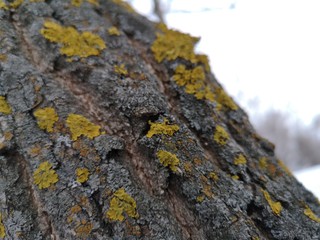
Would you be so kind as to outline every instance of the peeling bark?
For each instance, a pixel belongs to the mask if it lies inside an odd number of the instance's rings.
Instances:
[[[230,106],[230,98],[222,94],[214,100],[198,99],[176,83],[173,76],[178,65],[183,64],[189,69],[204,65],[180,58],[157,62],[150,48],[160,31],[158,26],[139,15],[120,1],[82,1],[79,6],[72,5],[72,1],[57,0],[40,2],[25,1],[20,5],[0,10],[0,94],[12,110],[0,112],[0,238],[9,239],[253,239],[320,239],[320,208],[318,200],[300,184],[280,162],[274,154],[274,145],[256,134],[243,110],[235,105]],[[71,26],[81,33],[88,31],[101,37],[108,47],[97,56],[69,58],[59,52],[60,44],[50,42],[40,32],[45,21],[53,21],[63,26]],[[100,135],[95,137],[84,134],[73,141],[66,123],[69,114],[79,114],[95,126],[99,126]],[[53,108],[60,118],[54,122],[53,132],[48,132],[38,126],[34,111],[48,107]],[[49,162],[50,169],[43,170],[45,182],[54,171],[60,179],[55,183],[51,182],[49,188],[41,189],[34,183],[34,174],[42,162]],[[157,134],[147,137],[151,122],[175,124],[180,128],[172,134]],[[205,84],[221,94],[222,89],[212,73],[205,71]],[[77,182],[77,169],[87,169],[89,173],[81,182]],[[156,154],[161,150],[171,153],[161,163]],[[116,27],[121,35],[113,35],[107,32],[110,27]],[[170,156],[174,156],[176,168],[170,168]],[[114,67],[123,64],[127,71],[116,71]],[[88,123],[83,123],[81,130],[91,132]],[[116,214],[112,220],[106,213],[111,210]]]

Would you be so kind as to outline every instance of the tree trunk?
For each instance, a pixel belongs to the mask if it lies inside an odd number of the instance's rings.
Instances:
[[[136,13],[126,4],[118,0],[87,0],[23,1],[0,1],[0,120],[0,239],[232,239],[320,239],[320,208],[318,200],[300,184],[274,155],[274,146],[266,140],[258,136],[250,124],[247,115],[225,93],[210,71],[205,56],[194,54],[193,48],[198,39],[151,22]]]

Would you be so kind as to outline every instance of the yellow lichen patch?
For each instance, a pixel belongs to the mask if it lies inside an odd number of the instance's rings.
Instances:
[[[185,92],[189,94],[193,94],[197,99],[206,99],[212,101],[214,100],[214,95],[209,86],[206,85],[205,80],[205,74],[203,69],[202,66],[198,66],[188,71],[184,65],[179,64],[175,70],[175,75],[174,73],[173,78],[177,84],[177,85],[186,87],[185,88]]]
[[[8,59],[7,55],[3,54],[0,54],[0,61],[3,62],[7,61],[7,57]],[[0,4],[0,8],[1,10],[1,6]],[[0,3],[1,5],[1,1]]]
[[[85,183],[88,179],[90,174],[88,169],[86,168],[77,168],[76,170],[77,182],[81,183]]]
[[[98,126],[92,123],[84,117],[80,115],[76,114],[69,114],[68,119],[67,117],[66,123],[70,130],[72,136],[72,140],[76,140],[82,135],[83,135],[91,139],[100,135],[100,126]]]
[[[108,29],[108,33],[113,36],[120,36],[120,31],[115,27],[111,27]]]
[[[17,8],[25,1],[23,0],[14,0],[13,2],[9,4],[10,8],[16,9]]]
[[[34,116],[36,117],[39,128],[47,131],[48,132],[53,132],[53,127],[55,123],[56,122],[57,122],[59,118],[54,108],[48,107],[47,108],[39,109],[38,109],[34,112]]]
[[[238,108],[238,107],[235,103],[227,94],[222,88],[219,87],[215,89],[214,94],[215,92],[217,102],[223,106],[228,108],[232,110],[237,110]]]
[[[259,167],[264,170],[265,169],[267,168],[268,164],[267,162],[267,158],[265,157],[261,157],[259,160]]]
[[[42,148],[38,145],[35,146],[34,146],[29,150],[29,154],[34,157],[35,156],[39,155],[41,152]]]
[[[174,60],[179,57],[190,61],[193,63],[199,62],[194,52],[194,48],[195,44],[199,41],[199,38],[192,37],[188,34],[181,33],[177,31],[167,29],[163,26],[163,33],[158,33],[156,40],[152,43],[151,49],[153,53],[155,58],[159,63],[166,59],[167,60]]]
[[[278,216],[280,216],[280,214],[282,210],[282,206],[280,202],[276,202],[272,200],[270,194],[265,190],[261,189],[262,192],[271,209],[272,209],[272,212]]]
[[[316,222],[320,223],[320,218],[317,216],[315,214],[310,208],[310,207],[306,205],[305,207],[304,214],[312,220]]]
[[[229,135],[223,127],[219,125],[217,125],[215,130],[214,137],[214,141],[217,143],[221,145],[225,145],[229,139]]]
[[[186,162],[185,164],[184,162],[184,169],[187,173],[191,173],[192,171],[192,164],[190,162]]]
[[[72,0],[71,3],[73,6],[80,7],[82,5],[83,1],[84,0]]]
[[[291,172],[287,166],[282,162],[284,161],[278,160],[278,163],[279,165],[285,173],[286,173],[290,176],[293,176],[292,172]]]
[[[163,122],[153,122],[149,120],[148,122],[150,126],[150,129],[146,135],[149,139],[150,138],[154,135],[161,134],[169,135],[171,136],[176,132],[179,130],[179,126],[174,124],[170,125],[168,119],[164,117]]]
[[[203,54],[197,54],[196,57],[199,63],[202,63],[204,65],[206,72],[210,72],[211,71],[210,68],[208,56]]]
[[[163,166],[168,167],[174,172],[178,171],[177,170],[177,166],[179,165],[180,161],[175,154],[173,154],[169,152],[163,150],[159,150],[156,154],[160,161],[160,162]]]
[[[6,115],[11,114],[12,111],[11,108],[5,99],[5,97],[4,96],[0,96],[0,113],[6,114],[8,114]]]
[[[203,201],[205,197],[204,195],[199,195],[198,197],[197,195],[196,201],[199,203],[203,202]]]
[[[33,175],[35,184],[38,185],[39,189],[42,189],[47,188],[59,181],[58,176],[56,173],[52,168],[52,164],[47,161],[42,163],[41,163],[37,169],[35,171]]]
[[[120,6],[128,11],[128,12],[133,13],[136,11],[131,7],[132,6],[125,1],[121,0],[113,0],[114,3]]]
[[[86,1],[94,5],[99,6],[99,0],[88,0]]]
[[[128,73],[127,69],[126,69],[124,64],[119,64],[121,65],[116,65],[114,66],[114,70],[117,74],[125,76],[129,75],[128,74]]]
[[[234,175],[230,177],[235,180],[239,180],[239,176],[238,175]]]
[[[3,0],[0,0],[0,9],[8,10],[8,6],[6,4]]]
[[[110,205],[109,209],[106,214],[109,219],[115,221],[123,221],[125,217],[124,214],[125,213],[130,217],[135,218],[139,217],[136,211],[136,201],[123,189],[125,188],[120,188],[114,193],[112,198],[110,202]]]
[[[85,221],[87,220],[82,220],[82,221],[78,223],[78,225],[75,229],[75,231],[77,235],[77,236],[82,237],[88,237],[90,234],[92,230],[93,226],[94,225],[90,222]]]
[[[209,175],[210,178],[214,181],[218,181],[219,179],[218,175],[214,172],[210,172]]]
[[[247,162],[247,160],[243,154],[239,154],[234,160],[234,164],[237,165],[245,165]]]
[[[6,235],[6,233],[2,218],[2,214],[0,212],[0,238],[3,238],[4,239]]]
[[[80,33],[75,28],[71,27],[64,27],[54,22],[46,21],[44,24],[44,28],[41,29],[40,32],[45,38],[51,42],[58,43],[62,45],[60,49],[60,53],[65,55],[69,57],[77,56],[83,58],[91,56],[96,56],[100,54],[102,50],[106,48],[104,41],[97,35],[87,31]]]

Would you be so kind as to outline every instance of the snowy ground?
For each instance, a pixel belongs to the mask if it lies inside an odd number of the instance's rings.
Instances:
[[[307,126],[311,124],[313,120],[318,114],[316,105],[320,100],[319,89],[316,85],[320,77],[319,67],[320,63],[320,35],[318,31],[320,23],[320,0],[281,0],[179,0],[162,0],[166,13],[167,26],[201,37],[197,50],[208,55],[215,75],[219,81],[236,100],[249,114],[250,118],[254,123],[265,111],[276,110],[287,113],[293,121],[297,121]],[[295,173],[299,181],[302,183],[320,199],[320,183],[319,179],[320,173],[320,164],[319,166],[303,170]],[[154,20],[156,19],[152,14],[152,0],[130,0],[131,3],[136,10]]]

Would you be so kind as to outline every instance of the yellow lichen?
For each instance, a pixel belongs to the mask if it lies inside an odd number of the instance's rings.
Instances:
[[[76,231],[77,236],[82,237],[88,237],[90,234],[92,230],[93,226],[94,225],[90,222],[88,222],[84,220],[83,220],[79,223],[77,224],[79,224],[75,229],[75,233]]]
[[[2,0],[0,0],[0,9],[8,10],[9,9],[5,2]]]
[[[226,107],[232,110],[237,110],[238,108],[238,107],[235,103],[227,94],[222,88],[218,87],[219,88],[216,88],[214,92],[217,99],[216,99],[218,103],[225,107]]]
[[[180,161],[175,154],[173,154],[169,152],[163,150],[159,150],[156,154],[160,161],[160,162],[163,166],[168,167],[174,172],[178,171],[177,170],[177,166],[179,165]]]
[[[193,63],[199,62],[194,52],[194,48],[195,44],[199,41],[199,38],[192,37],[188,34],[184,34],[174,30],[170,30],[164,27],[162,30],[164,30],[163,33],[158,33],[156,40],[152,43],[151,49],[156,59],[159,63],[166,59],[167,60],[174,60],[179,57],[190,61]]]
[[[76,7],[80,7],[83,3],[84,0],[71,0],[71,5],[75,6]],[[99,4],[98,0],[85,0],[88,2],[94,5],[98,6]]]
[[[284,161],[278,160],[278,163],[279,165],[285,173],[286,173],[290,176],[293,176],[292,172],[291,172],[287,166],[282,162]]]
[[[86,168],[77,168],[76,170],[77,182],[81,183],[85,183],[88,179],[90,174],[88,169]]]
[[[210,72],[210,68],[208,56],[203,54],[197,54],[196,57],[199,63],[202,63],[204,65],[206,72]]]
[[[0,212],[0,238],[3,238],[4,239],[6,235],[6,233],[2,218],[2,214]]]
[[[267,158],[265,157],[261,157],[259,160],[259,167],[264,170],[265,169],[267,168],[268,164],[267,162]]]
[[[106,214],[109,219],[115,221],[123,221],[125,217],[124,214],[125,213],[130,217],[135,218],[139,217],[136,211],[136,201],[123,189],[125,188],[120,188],[114,193],[112,198],[110,202],[110,205],[109,209]]]
[[[0,61],[3,62],[7,61],[7,57],[8,59],[7,55],[3,54],[0,54]],[[1,6],[0,4],[0,8],[1,10]],[[1,5],[1,1],[0,3]]]
[[[80,115],[76,114],[69,114],[68,119],[67,117],[66,123],[70,130],[72,136],[72,140],[76,140],[82,135],[83,135],[91,139],[100,135],[100,126],[98,126],[92,123],[84,117]]]
[[[217,125],[215,130],[214,137],[214,141],[217,143],[221,145],[225,145],[229,139],[229,135],[223,127],[219,125]]]
[[[108,29],[108,33],[113,36],[120,36],[120,31],[115,27],[111,27]]]
[[[305,205],[305,207],[304,214],[312,220],[316,222],[320,223],[320,218],[311,210],[309,206]]]
[[[186,162],[185,164],[184,162],[184,169],[187,173],[191,173],[192,171],[192,164],[190,162]]]
[[[81,58],[92,56],[96,56],[100,54],[102,50],[106,48],[104,41],[97,35],[87,31],[80,33],[75,28],[71,27],[64,27],[54,22],[49,21],[45,21],[44,26],[40,31],[40,32],[45,38],[51,42],[58,43],[62,45],[60,49],[60,53],[65,55],[69,57],[77,56]]]
[[[128,73],[127,69],[126,69],[124,64],[119,64],[121,65],[116,65],[114,66],[114,70],[117,74],[125,76],[129,75],[128,74]]]
[[[53,132],[53,128],[54,124],[58,121],[59,118],[54,108],[48,107],[47,108],[39,109],[38,109],[34,112],[34,116],[36,117],[39,128],[47,131],[48,132]]]
[[[243,165],[247,163],[247,161],[244,155],[243,154],[239,154],[234,160],[234,164],[237,165]]]
[[[35,171],[33,175],[35,184],[38,185],[39,189],[42,189],[47,188],[59,181],[58,176],[56,173],[52,168],[52,164],[47,161],[42,163],[41,163],[37,169]]]
[[[234,175],[230,177],[235,180],[239,180],[239,176],[238,175]]]
[[[282,210],[282,206],[280,202],[276,202],[272,200],[270,194],[265,190],[261,189],[262,192],[271,209],[272,209],[272,212],[278,216],[280,216],[280,214]]]
[[[132,6],[125,1],[121,0],[112,0],[114,3],[120,6],[128,11],[128,12],[133,13],[136,11],[131,7]]]
[[[204,195],[199,195],[198,197],[197,195],[196,201],[199,203],[203,202],[203,201],[205,197]]]
[[[210,178],[214,181],[218,181],[219,179],[218,175],[214,172],[210,172],[209,175]]]
[[[84,0],[72,0],[71,3],[73,6],[80,7],[82,5],[83,1]]]
[[[11,114],[12,111],[10,106],[5,99],[5,97],[4,96],[0,96],[0,113],[6,114],[8,114],[6,115]]]
[[[173,134],[179,130],[179,126],[174,124],[170,125],[168,119],[164,117],[163,122],[153,122],[149,120],[148,122],[150,126],[150,129],[146,135],[149,139],[150,138],[154,135],[159,134],[163,134],[172,136]]]
[[[187,70],[185,66],[186,65],[184,65],[179,64],[175,70],[175,74],[174,74],[173,78],[177,84],[177,85],[186,87],[185,88],[185,92],[189,94],[193,94],[197,99],[206,99],[212,101],[214,100],[214,95],[210,88],[205,82],[205,74],[203,69],[202,66],[198,66],[190,70]]]
[[[14,0],[13,2],[9,4],[10,8],[16,9],[17,8],[25,1],[23,0]]]

